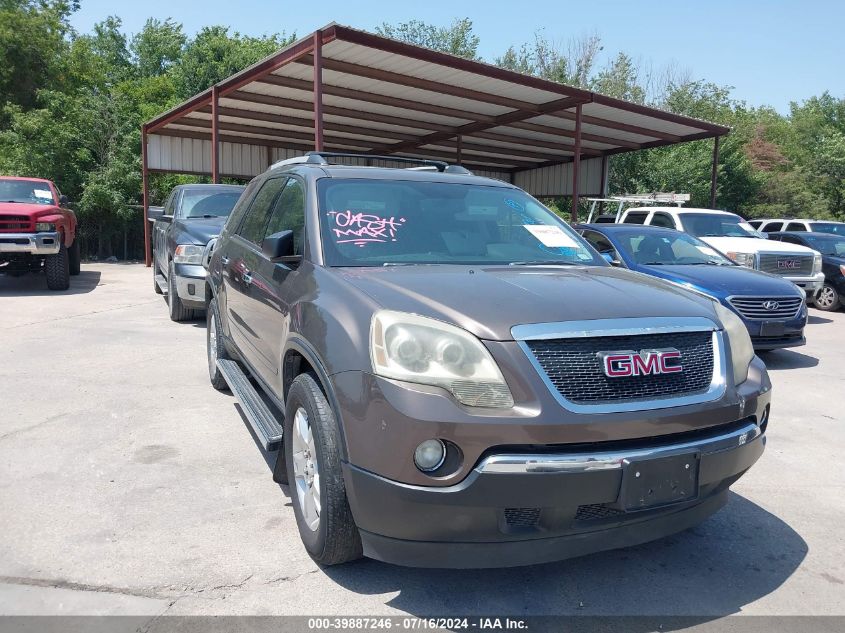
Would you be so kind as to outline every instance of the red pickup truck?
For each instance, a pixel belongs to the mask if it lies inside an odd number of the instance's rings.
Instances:
[[[77,236],[77,220],[75,214],[67,208],[67,197],[62,195],[54,183],[45,179],[0,176],[0,274],[19,276],[30,272],[34,273],[45,272],[48,289],[53,290],[66,290],[69,286],[69,276],[80,274],[80,251]]]

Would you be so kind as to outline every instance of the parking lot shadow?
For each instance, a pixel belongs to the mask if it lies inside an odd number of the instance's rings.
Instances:
[[[474,570],[444,570],[403,568],[370,560],[324,569],[325,575],[347,590],[365,594],[398,594],[387,602],[390,606],[415,616],[460,614],[667,616],[695,616],[706,620],[737,613],[745,606],[773,592],[793,574],[809,551],[806,543],[788,524],[740,495],[730,493],[730,502],[724,509],[694,529],[647,544],[546,565],[506,569]],[[634,619],[629,630],[638,629]]]
[[[808,318],[808,324],[820,324],[831,323],[834,321],[828,318],[822,317],[815,314],[810,314]]]
[[[785,349],[764,352],[760,355],[768,370],[800,369],[814,367],[819,364],[818,358],[792,350]]]
[[[43,274],[28,274],[18,277],[14,277],[0,274],[0,296],[14,296],[18,297],[29,296],[70,295],[85,294],[91,292],[99,285],[101,277],[101,271],[83,269],[80,275],[70,277],[70,286],[68,290],[60,291],[52,291],[47,288],[47,283]]]

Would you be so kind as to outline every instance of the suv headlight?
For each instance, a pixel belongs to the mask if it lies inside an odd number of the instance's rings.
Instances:
[[[381,376],[409,382],[437,386],[447,390],[463,405],[478,407],[511,408],[514,404],[512,395],[497,365],[488,351],[476,337],[462,329],[437,320],[403,312],[379,311],[373,317],[370,335],[370,350],[374,373]]]
[[[173,260],[177,264],[202,264],[202,258],[205,246],[195,245],[178,245],[175,250]]]
[[[755,268],[755,253],[735,252],[728,252],[727,256],[737,264],[744,267]]]
[[[818,252],[814,252],[813,271],[813,275],[819,274],[822,270],[822,255]]]
[[[35,232],[56,232],[56,225],[53,223],[48,223],[40,222],[35,224]]]
[[[747,329],[742,320],[733,312],[718,302],[714,302],[716,313],[724,328],[725,334],[729,342],[735,385],[741,384],[747,379],[749,366],[754,357],[753,345]]]

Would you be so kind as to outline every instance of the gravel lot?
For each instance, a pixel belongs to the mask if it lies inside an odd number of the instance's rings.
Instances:
[[[768,448],[760,462],[736,486],[728,507],[696,529],[646,545],[543,566],[478,572],[405,569],[370,561],[322,571],[314,565],[300,545],[290,501],[270,477],[274,455],[261,454],[230,396],[213,391],[206,375],[204,322],[170,323],[163,300],[153,294],[151,272],[140,265],[85,265],[67,293],[48,293],[43,278],[0,279],[0,614],[233,614],[457,615],[464,614],[698,615],[712,617],[734,614],[845,615],[845,388],[845,313],[827,314],[812,309],[806,347],[766,354],[775,387]]]

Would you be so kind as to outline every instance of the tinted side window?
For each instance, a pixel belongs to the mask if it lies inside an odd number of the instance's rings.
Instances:
[[[243,222],[238,230],[238,234],[245,239],[257,245],[263,240],[270,215],[277,197],[288,178],[270,178],[260,188],[248,210]]]
[[[636,224],[644,224],[648,214],[645,212],[633,212],[627,214],[624,219],[623,223]]]
[[[798,222],[792,222],[787,225],[786,231],[799,231],[806,232],[806,228],[804,223]]]
[[[164,204],[164,209],[163,214],[170,216],[174,215],[175,202],[178,196],[179,189],[172,190]]]
[[[764,232],[778,232],[783,230],[783,222],[767,222],[761,230]]]
[[[665,213],[655,213],[650,223],[653,226],[662,227],[675,229],[676,225],[674,219],[669,214]]]
[[[256,192],[260,179],[256,178],[249,183],[233,208],[225,225],[225,230],[232,232],[236,231]]]
[[[748,222],[754,229],[759,229],[762,223],[762,221],[758,220],[752,220]]]
[[[294,178],[289,178],[281,193],[277,198],[263,237],[287,230],[294,231],[294,254],[301,255],[303,251],[305,216],[305,195],[303,185]]]

